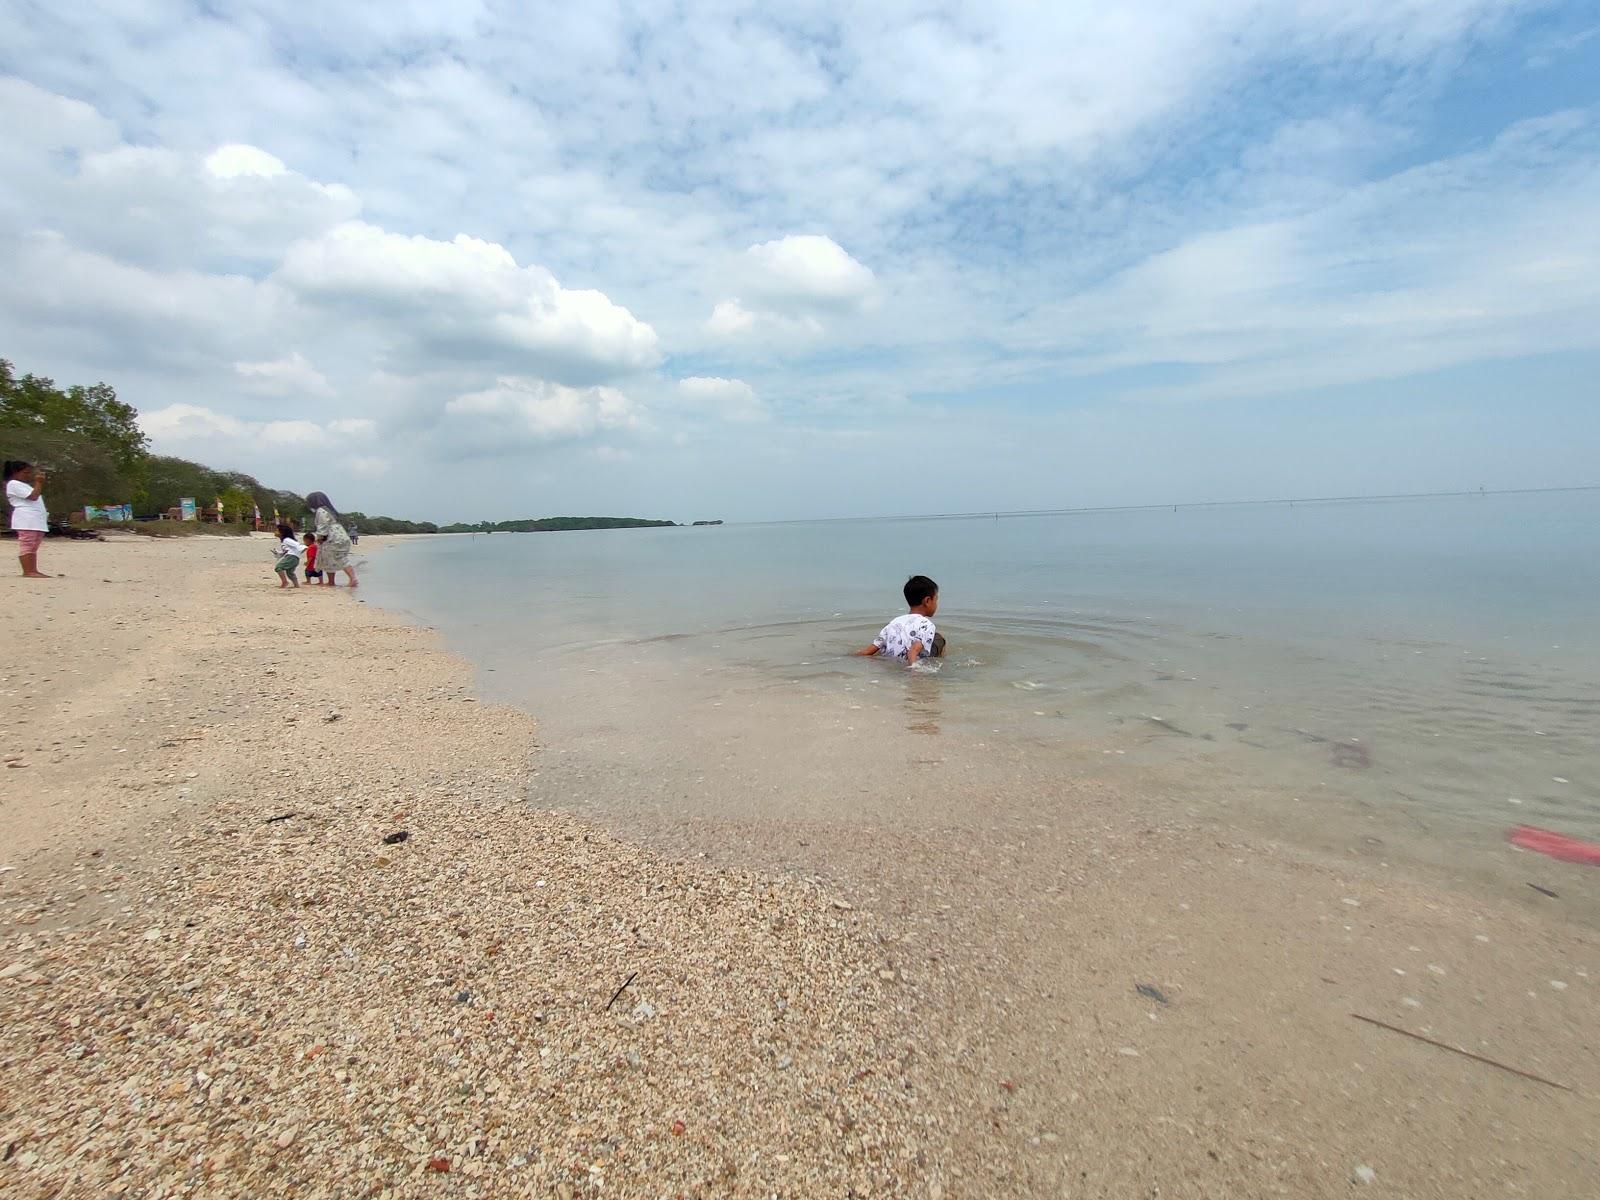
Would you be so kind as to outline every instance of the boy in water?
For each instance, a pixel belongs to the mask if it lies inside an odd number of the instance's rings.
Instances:
[[[914,665],[922,657],[941,657],[945,649],[945,638],[938,634],[931,618],[937,613],[939,594],[937,583],[925,576],[915,575],[908,580],[903,589],[909,612],[886,625],[871,645],[854,652],[857,657],[883,655],[905,659],[909,665]]]

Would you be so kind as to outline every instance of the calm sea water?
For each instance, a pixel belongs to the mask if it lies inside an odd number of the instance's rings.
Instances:
[[[908,723],[921,731],[1005,741],[1030,761],[1058,754],[1184,755],[1266,792],[1333,798],[1405,817],[1434,836],[1491,839],[1519,820],[1600,838],[1600,492],[1318,505],[1262,506],[1017,517],[874,521],[436,538],[387,549],[364,578],[366,596],[412,613],[481,665],[489,692],[530,705],[557,739],[693,707],[702,717],[737,689],[745,719],[805,723],[804,695],[822,703],[909,689]],[[951,647],[935,674],[921,676],[847,655],[903,608],[898,587],[912,572],[931,574],[943,588],[938,622]],[[938,722],[915,719],[932,703]]]

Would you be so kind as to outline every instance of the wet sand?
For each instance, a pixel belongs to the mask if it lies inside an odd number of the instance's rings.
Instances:
[[[493,1195],[1338,1196],[1582,1195],[1594,1177],[1600,1072],[1600,940],[1585,918],[1600,871],[1540,861],[1538,875],[1558,896],[1497,894],[1282,839],[1193,796],[1182,763],[1124,781],[1095,762],[1042,774],[1022,758],[967,770],[929,711],[886,722],[847,709],[822,722],[753,694],[678,712],[663,735],[656,661],[577,738],[466,694],[471,671],[419,632],[342,594],[278,595],[263,548],[241,542],[118,543],[48,549],[68,581],[7,585],[4,737],[28,765],[6,770],[0,1066],[14,1085],[0,1105],[1,1177],[20,1195],[288,1192]],[[1351,1019],[1358,1012],[1571,1086],[1566,1092]],[[869,733],[879,753],[844,751]]]
[[[1585,1127],[1595,1118],[1599,872],[1497,846],[1494,868],[1444,872],[1373,814],[1253,794],[1249,780],[1217,776],[1214,760],[1138,760],[1133,730],[1119,744],[1085,740],[1074,756],[1020,754],[1014,741],[966,733],[942,720],[937,679],[883,682],[881,697],[797,688],[767,677],[703,690],[676,647],[625,646],[599,658],[623,664],[624,688],[600,664],[538,686],[573,694],[549,723],[532,795],[676,854],[824,880],[880,919],[906,990],[916,997],[925,1077],[962,1139],[983,1149],[961,1195],[1343,1195],[1368,1169],[1391,1195],[1579,1194],[1598,1160]],[[1353,1019],[1356,1012],[1577,1088],[1565,1093]]]

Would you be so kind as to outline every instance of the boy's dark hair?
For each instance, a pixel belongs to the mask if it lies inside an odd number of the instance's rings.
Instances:
[[[930,597],[936,595],[939,590],[938,585],[931,579],[922,575],[914,575],[905,583],[903,591],[908,607],[913,608],[917,607]]]
[[[303,539],[306,544],[315,544],[317,539],[314,533],[307,532],[303,535]]]
[[[3,471],[4,481],[9,482],[14,475],[31,466],[29,462],[21,460],[5,460]]]
[[[280,522],[277,526],[278,536],[282,539],[289,539],[294,537],[294,530],[289,524]]]

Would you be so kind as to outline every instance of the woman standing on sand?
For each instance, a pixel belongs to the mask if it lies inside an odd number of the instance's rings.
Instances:
[[[313,514],[318,545],[317,565],[323,574],[323,586],[336,586],[337,571],[344,570],[351,587],[359,586],[356,572],[350,564],[351,540],[336,510],[325,493],[315,492],[306,497],[306,504]]]
[[[17,536],[22,573],[25,578],[49,578],[37,568],[37,554],[48,527],[48,516],[42,496],[44,472],[22,460],[7,460],[3,468],[6,497],[11,509],[10,526]]]

